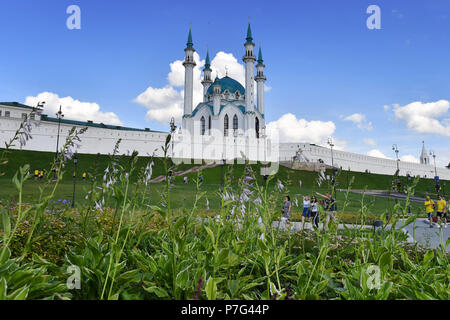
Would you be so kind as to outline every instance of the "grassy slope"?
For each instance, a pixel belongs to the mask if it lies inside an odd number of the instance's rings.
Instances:
[[[0,179],[0,199],[10,199],[14,197],[15,191],[11,182],[12,177],[19,167],[27,163],[31,165],[32,172],[36,169],[50,168],[50,164],[54,156],[54,153],[27,151],[12,151],[8,155],[9,162],[5,165],[0,167],[0,172],[5,172],[5,176]],[[314,172],[293,170],[280,166],[275,180],[279,179],[288,185],[290,197],[301,199],[301,195],[310,194],[316,191],[324,192],[329,186],[325,181],[319,189],[316,185],[318,173]],[[385,175],[349,172],[348,178],[354,177],[353,189],[363,189],[366,185],[368,189],[388,189],[391,185],[392,177]],[[207,190],[211,209],[213,210],[219,207],[219,199],[218,192],[222,178],[222,166],[218,166],[203,171],[204,181],[202,189]],[[85,171],[93,174],[95,170],[101,173],[106,167],[110,161],[108,155],[99,155],[79,154],[78,173]],[[183,177],[176,177],[174,191],[178,196],[174,198],[173,208],[188,208],[192,206],[195,192],[192,183],[186,185],[182,184]],[[71,172],[73,172],[73,163],[69,162],[66,167],[65,179],[58,190],[56,199],[71,199],[73,187]],[[393,207],[394,201],[385,199],[372,197],[365,198],[371,203],[371,213],[381,214],[389,207]],[[42,182],[28,181],[25,190],[25,198],[30,200],[38,196],[38,186]],[[421,179],[417,189],[419,194],[423,194],[434,187],[434,181],[430,179]],[[352,201],[346,211],[357,212],[360,207],[361,195],[351,194],[348,199]],[[76,199],[82,202],[89,184],[80,180],[77,185]],[[244,165],[233,165],[233,181],[236,185],[243,173]],[[347,188],[347,171],[342,171],[337,180],[340,188]],[[152,177],[163,174],[163,167],[160,159],[156,159]],[[159,201],[158,192],[161,188],[161,184],[152,184],[152,199]],[[150,159],[146,157],[141,157],[138,162],[138,167],[142,169],[146,166]],[[184,164],[177,167],[176,171],[184,170],[195,165],[192,164]],[[126,169],[129,165],[128,157],[123,157],[120,162]],[[341,204],[344,199],[344,193],[339,193],[337,198]],[[190,182],[197,177],[197,173],[188,174]],[[419,210],[421,204],[413,204],[413,210]],[[298,179],[302,179],[302,188],[298,187]],[[253,169],[258,170],[259,165],[255,165]],[[201,204],[200,208],[205,209],[205,204]],[[401,178],[405,183],[407,178]],[[263,178],[259,177],[260,182]]]

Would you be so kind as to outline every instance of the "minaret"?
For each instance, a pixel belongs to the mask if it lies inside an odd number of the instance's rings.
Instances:
[[[204,75],[202,82],[201,82],[204,88],[203,93],[203,102],[207,102],[207,93],[208,89],[213,82],[212,83],[211,77],[211,73],[212,71],[210,67],[211,65],[210,66],[209,50],[207,50],[207,54],[203,71]]]
[[[422,141],[422,151],[420,157],[420,163],[423,164],[429,165],[430,164],[430,160],[428,156],[427,152],[424,145],[424,141]]]
[[[256,67],[257,69],[257,73],[255,79],[257,83],[257,107],[259,112],[263,115],[264,113],[264,84],[267,79],[266,78],[264,74],[264,70],[265,66],[263,63],[262,53],[261,50],[261,45],[259,48],[258,58]]]
[[[192,113],[193,109],[193,69],[196,65],[193,54],[194,54],[195,50],[193,46],[191,31],[190,27],[188,38],[187,45],[185,49],[185,59],[183,65],[185,68],[185,74],[184,97],[184,115],[188,115]]]
[[[245,65],[245,93],[246,111],[253,111],[253,107],[254,103],[253,101],[254,83],[253,74],[254,76],[254,64],[257,58],[253,54],[254,45],[251,31],[250,22],[248,26],[246,41],[244,45],[245,47],[245,55],[243,58]]]
[[[214,116],[216,117],[219,115],[221,99],[221,86],[219,80],[220,79],[216,76],[214,83],[212,84],[213,88],[213,108]]]

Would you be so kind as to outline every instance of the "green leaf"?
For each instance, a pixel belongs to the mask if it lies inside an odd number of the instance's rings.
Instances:
[[[4,256],[2,257],[4,258],[0,259],[0,265],[2,265],[10,258],[11,254],[11,252],[9,248],[4,246],[2,250],[0,250],[0,257]]]
[[[205,228],[209,235],[211,239],[211,241],[214,247],[215,243],[215,237],[213,232],[209,227],[205,226]]]
[[[169,297],[169,295],[165,289],[154,286],[150,287],[144,287],[144,291],[145,290],[150,293],[156,294],[159,298],[164,298]]]
[[[431,250],[427,252],[424,257],[423,261],[423,265],[427,265],[429,261],[431,261],[434,257],[434,251],[431,251]]]
[[[11,230],[10,218],[8,212],[4,211],[2,213],[2,225],[4,233],[4,238],[6,239],[9,237]]]
[[[389,252],[385,252],[380,258],[379,265],[380,263],[380,269],[384,271],[387,271],[390,267],[392,263],[392,259],[390,254]]]
[[[24,287],[18,289],[14,291],[14,292],[9,295],[9,298],[13,300],[24,300],[27,298],[29,290],[29,288],[28,286],[24,286]]]
[[[7,289],[7,283],[5,278],[3,276],[0,280],[0,300],[4,300],[6,299]]]
[[[216,298],[217,290],[217,286],[213,278],[210,276],[206,284],[206,292],[208,300],[215,300]]]

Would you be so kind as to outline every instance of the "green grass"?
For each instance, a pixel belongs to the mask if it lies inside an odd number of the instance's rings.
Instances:
[[[30,171],[46,169],[51,170],[50,165],[55,153],[44,152],[12,150],[7,154],[8,163],[0,167],[5,174],[0,180],[0,201],[14,200],[18,197],[11,179],[20,166],[30,163]],[[323,193],[330,187],[328,182],[324,181],[319,189],[317,185],[318,172],[294,170],[281,166],[272,183],[280,180],[287,185],[286,194],[290,195],[293,200],[297,198],[300,207],[303,195],[312,195],[317,191]],[[350,193],[347,200],[347,206],[342,217],[351,220],[361,211],[361,206],[365,204],[373,218],[392,210],[397,201],[371,196],[366,196],[362,205],[360,195]],[[352,189],[389,189],[392,182],[392,176],[374,174],[342,171],[337,178],[338,188],[345,189],[353,177]],[[212,214],[220,208],[220,188],[223,174],[229,169],[229,165],[206,169],[203,173],[204,179],[202,189],[207,192],[206,196],[209,202],[209,208]],[[176,196],[172,198],[171,205],[174,209],[192,208],[195,196],[194,182],[198,173],[189,173],[189,184],[183,184],[183,176],[175,177],[173,192]],[[111,160],[110,156],[106,155],[78,154],[78,178],[84,172],[101,177]],[[62,181],[56,192],[55,199],[72,200],[73,190],[73,182],[72,173],[74,169],[73,162],[69,161],[64,169],[65,173]],[[39,195],[39,186],[43,186],[43,182],[31,179],[24,184],[24,200],[30,202],[35,201]],[[75,200],[77,204],[83,204],[86,193],[90,187],[90,182],[77,179]],[[423,195],[434,185],[434,181],[430,179],[420,179],[416,189],[416,195]],[[163,183],[151,184],[150,200],[154,203],[160,203]],[[239,179],[243,175],[244,165],[233,165],[232,172],[232,183],[237,186]],[[153,170],[152,178],[163,175],[163,167],[161,159],[156,158]],[[136,174],[139,174],[151,159],[147,157],[140,157],[137,164]],[[337,196],[339,211],[341,211],[345,198],[345,192],[337,192]],[[412,212],[417,213],[422,212],[422,203],[412,203]],[[176,167],[175,171],[182,171],[199,164],[183,164]],[[293,219],[300,219],[301,208],[294,208]],[[120,161],[123,166],[127,168],[129,157],[121,156]],[[199,210],[206,210],[206,200],[199,204]],[[256,173],[260,165],[252,165]],[[298,180],[302,180],[302,188],[298,187]],[[264,183],[262,177],[258,176],[259,183]],[[407,183],[406,178],[402,177],[403,183]],[[280,208],[283,199],[279,199]],[[136,178],[132,175],[131,180]],[[331,171],[326,173],[332,175]]]

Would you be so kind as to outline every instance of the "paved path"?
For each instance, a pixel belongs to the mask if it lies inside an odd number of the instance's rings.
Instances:
[[[447,229],[443,227],[439,228],[439,225],[434,223],[432,228],[429,227],[429,220],[420,218],[413,223],[405,227],[401,230],[408,235],[407,243],[413,243],[417,242],[424,247],[429,248],[437,248],[441,243],[445,245],[446,242],[450,235],[450,225]],[[284,222],[274,221],[274,227],[278,227],[279,223],[281,228],[289,227],[291,231],[296,232],[302,230],[302,222],[290,222],[287,226]],[[349,224],[339,224],[337,229],[345,229],[345,227],[350,229],[359,228],[359,225]],[[305,222],[305,229],[312,230],[313,228],[311,223]],[[401,228],[402,223],[400,220],[397,224],[397,229]],[[370,225],[363,226],[363,228],[370,229],[374,227]],[[446,247],[446,252],[450,253],[450,245]],[[323,223],[319,223],[319,229],[323,229]],[[392,225],[388,225],[386,229],[392,228]]]
[[[355,193],[359,194],[363,194],[371,196],[381,197],[386,198],[390,197],[391,199],[406,200],[407,196],[404,193],[392,192],[389,195],[388,191],[384,190],[365,190],[354,189],[349,191]],[[409,198],[411,202],[424,202],[425,198],[414,196],[412,196]],[[347,190],[343,189],[337,189],[340,191],[344,192]]]
[[[198,172],[198,171],[206,169],[215,167],[219,165],[218,163],[212,162],[214,163],[206,164],[207,165],[193,167],[187,170],[183,171],[178,171],[174,172],[173,176],[181,176],[194,172]],[[166,177],[165,175],[162,175],[150,180],[150,183],[155,183],[165,181]]]

